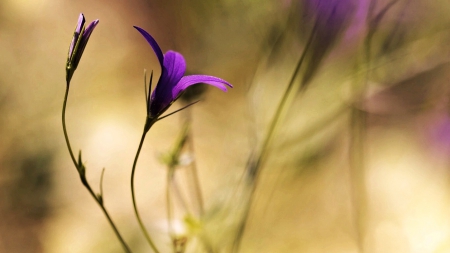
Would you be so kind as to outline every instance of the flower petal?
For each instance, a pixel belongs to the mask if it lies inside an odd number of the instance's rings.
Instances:
[[[92,21],[86,28],[83,34],[83,38],[88,39],[90,36],[92,32],[96,26],[99,22],[99,19],[95,19],[97,20]]]
[[[160,79],[151,96],[151,102],[149,106],[149,112],[153,115],[159,115],[165,111],[173,102],[175,98],[172,95],[172,91],[173,89],[184,75],[186,68],[186,64],[184,58],[180,53],[173,51],[168,51],[164,56],[164,63]]]
[[[155,53],[159,61],[161,66],[163,66],[164,58],[163,54],[161,49],[154,38],[151,35],[141,28],[136,26],[132,26],[136,29],[141,33],[150,45]]]
[[[184,57],[179,53],[174,51],[168,50],[164,56],[164,71],[162,72],[161,79],[163,79],[165,84],[165,86],[169,86],[172,88],[177,84],[184,75],[186,70],[186,63]]]
[[[73,51],[78,40],[79,36],[81,36],[81,33],[85,23],[85,19],[83,14],[81,12],[78,19],[77,25],[75,29],[73,37],[70,45],[69,50],[68,56],[69,60],[71,60],[73,56]]]
[[[94,29],[99,22],[98,18],[97,20],[92,21],[86,28],[81,36],[82,36],[79,43],[78,50],[77,48],[78,51],[74,57],[74,67],[76,68],[79,62],[87,44],[90,37]]]
[[[205,75],[190,75],[188,76],[184,76],[172,90],[172,97],[175,99],[186,89],[190,86],[195,84],[202,83],[208,84],[216,87],[226,92],[227,90],[227,86],[231,88],[233,87],[231,84],[224,80],[217,77]]]

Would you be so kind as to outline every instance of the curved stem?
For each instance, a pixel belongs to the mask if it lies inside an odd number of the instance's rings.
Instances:
[[[65,138],[66,143],[72,160],[76,168],[78,169],[78,165],[74,156],[69,140],[66,128],[65,118],[65,114],[68,97],[69,89],[70,85],[68,83],[67,86],[64,99],[62,113],[62,120],[63,130]]]
[[[120,242],[125,252],[130,253],[131,253],[131,251],[126,243],[120,234],[114,223],[111,218],[102,202],[103,201],[99,199],[93,191],[87,182],[88,181],[83,181],[82,179],[83,183],[88,190],[91,195],[96,201],[101,208],[104,213]]]
[[[278,105],[259,149],[251,154],[247,162],[246,169],[246,182],[249,189],[249,195],[246,206],[244,210],[242,221],[239,225],[232,247],[232,252],[235,253],[239,252],[242,239],[244,235],[247,226],[248,220],[253,202],[258,180],[263,164],[267,158],[269,147],[279,125],[281,123],[283,114],[290,104],[288,103],[289,99],[288,99],[295,87],[295,80],[298,74],[313,40],[313,38],[316,32],[318,21],[316,20],[304,49],[299,59],[293,72],[287,87]],[[300,85],[299,90],[304,91],[305,87],[301,83]]]
[[[255,181],[258,176],[259,170],[261,163],[269,150],[269,145],[272,139],[275,134],[277,128],[281,122],[281,120],[283,113],[287,108],[289,104],[287,103],[289,100],[288,98],[295,86],[295,80],[297,76],[305,58],[314,36],[316,32],[317,26],[317,20],[312,30],[303,52],[297,63],[296,67],[294,70],[287,87],[279,103],[269,126],[269,128],[264,138],[259,152],[256,157],[256,163],[254,163],[254,168],[258,171],[252,171],[250,167],[250,172],[251,177],[251,181]],[[300,89],[304,89],[304,86],[300,85]]]
[[[62,115],[62,122],[65,139],[72,161],[78,172],[81,180],[83,184],[90,194],[95,200],[102,210],[113,230],[120,242],[125,252],[131,253],[131,251],[119,232],[108,212],[103,204],[102,195],[100,199],[94,192],[87,181],[85,175],[80,172],[80,166],[83,166],[77,163],[71,147],[67,132],[65,118],[65,114],[68,97],[69,89],[70,85],[67,83],[65,95],[63,104]]]
[[[131,188],[133,207],[137,221],[138,221],[140,228],[151,248],[152,248],[154,252],[159,253],[159,252],[155,245],[151,239],[140,217],[137,207],[135,196],[134,178],[135,174],[136,166],[140,152],[144,142],[145,138],[146,135],[151,125],[149,126],[147,125],[148,121],[147,120],[145,129],[141,138],[140,142],[134,161],[131,174]]]

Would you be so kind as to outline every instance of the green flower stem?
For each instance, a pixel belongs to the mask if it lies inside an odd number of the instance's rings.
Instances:
[[[80,164],[78,164],[73,153],[68,136],[66,127],[65,116],[66,107],[68,98],[69,88],[70,86],[68,81],[67,83],[66,90],[63,104],[62,115],[62,122],[65,139],[71,158],[80,176],[81,181],[90,194],[95,200],[102,210],[112,228],[120,242],[125,252],[131,253],[131,251],[119,232],[113,221],[110,216],[103,203],[103,196],[97,196],[92,189],[86,179],[85,174],[80,172],[82,165],[80,160]]]
[[[156,253],[160,253],[151,239],[143,223],[139,214],[136,202],[135,195],[134,179],[135,175],[136,166],[140,152],[144,142],[145,138],[146,135],[151,126],[155,122],[149,122],[148,118],[146,124],[146,125],[142,136],[140,142],[134,161],[131,174],[131,189],[133,206],[136,218],[139,224],[141,230],[150,246],[153,250]]]
[[[304,49],[302,54],[299,59],[286,89],[278,105],[267,132],[262,142],[261,147],[258,151],[253,153],[248,160],[246,173],[247,185],[250,187],[249,198],[244,212],[242,221],[238,228],[235,240],[233,244],[232,252],[236,253],[239,252],[240,245],[245,231],[254,197],[254,193],[257,187],[258,180],[263,164],[267,158],[269,147],[279,125],[282,121],[282,117],[289,106],[292,101],[291,93],[293,92],[295,85],[295,80],[300,70],[317,29],[317,21],[316,21]],[[306,88],[300,84],[300,89]]]
[[[74,164],[78,171],[78,165],[74,156],[69,140],[66,128],[65,118],[65,114],[68,96],[70,84],[68,83],[67,82],[67,86],[64,99],[62,113],[62,120],[63,130],[67,146],[72,160]]]

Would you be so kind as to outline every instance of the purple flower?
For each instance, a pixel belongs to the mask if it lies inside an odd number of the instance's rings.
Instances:
[[[68,84],[72,76],[78,65],[85,48],[90,37],[94,29],[99,21],[98,19],[91,22],[85,29],[85,21],[84,14],[80,13],[79,17],[69,49],[67,61],[66,66],[66,79]]]
[[[224,80],[213,76],[201,75],[192,75],[184,76],[186,69],[186,65],[184,57],[180,53],[168,50],[164,55],[159,46],[153,37],[141,28],[134,26],[144,37],[150,45],[158,58],[161,68],[161,76],[155,88],[148,99],[149,101],[147,110],[148,118],[152,121],[157,120],[158,117],[167,110],[174,101],[178,99],[183,92],[185,90],[192,85],[200,83],[205,83],[216,87],[226,92],[227,90],[227,86],[232,88],[231,84]]]

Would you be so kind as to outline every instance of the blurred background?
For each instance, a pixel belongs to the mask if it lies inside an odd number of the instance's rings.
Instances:
[[[134,219],[129,182],[132,164],[146,118],[143,78],[144,68],[159,76],[160,67],[150,46],[132,26],[139,25],[155,37],[163,51],[176,50],[184,55],[189,73],[215,75],[235,85],[227,93],[201,85],[190,94],[201,102],[156,124],[149,132],[138,163],[136,175],[137,203],[145,224],[161,252],[175,252],[172,245],[182,241],[179,252],[296,252],[450,253],[450,3],[446,0],[274,0],[154,1],[148,0],[108,1],[2,0],[0,4],[0,229],[0,252],[46,252],[51,253],[124,252],[98,206],[83,186],[68,154],[61,125],[61,111],[65,88],[65,66],[68,48],[79,13],[84,13],[87,22],[100,19],[72,80],[66,115],[68,131],[74,151],[82,150],[89,183],[98,193],[101,173],[104,167],[103,189],[105,205],[133,252],[151,252]],[[186,145],[175,145],[186,124],[190,126]],[[193,97],[188,97],[175,103],[169,111],[175,111]],[[178,162],[172,168],[165,158],[172,155]],[[173,212],[168,221],[167,195],[171,195],[170,206]],[[175,171],[173,178],[168,179],[167,171]],[[170,152],[180,146],[181,152]]]

